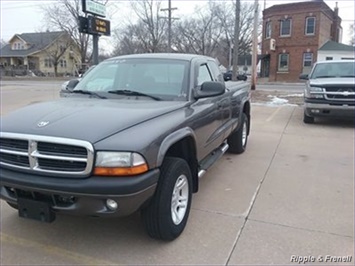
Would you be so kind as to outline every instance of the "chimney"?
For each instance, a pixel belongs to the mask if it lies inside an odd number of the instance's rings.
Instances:
[[[336,5],[334,9],[334,13],[335,17],[338,17],[339,10],[338,7],[338,2],[336,2]]]
[[[332,26],[331,37],[333,41],[338,42],[340,41],[340,28],[341,20],[339,16],[339,12],[338,3],[337,1],[336,3],[333,14],[333,21]]]

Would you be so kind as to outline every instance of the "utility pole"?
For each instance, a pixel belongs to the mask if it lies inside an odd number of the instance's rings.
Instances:
[[[228,60],[229,58],[228,70],[232,70],[232,57],[233,43],[230,42],[229,52],[229,56]]]
[[[234,33],[233,58],[233,67],[232,80],[236,80],[238,67],[238,59],[239,41],[239,33],[240,15],[240,0],[236,0],[235,19]]]
[[[255,0],[254,5],[254,17],[253,36],[252,55],[252,75],[251,90],[255,90],[256,89],[257,69],[257,64],[258,44],[258,18],[259,14],[258,7],[259,7],[258,0]]]
[[[168,42],[168,53],[171,53],[171,28],[172,20],[175,19],[179,19],[177,18],[172,18],[172,10],[177,10],[177,8],[172,8],[171,5],[171,0],[169,0],[168,3],[168,8],[162,9],[160,10],[163,11],[168,11]],[[165,18],[167,17],[162,17]]]
[[[99,51],[98,46],[99,36],[98,34],[94,34],[93,37],[93,64],[96,65],[99,63],[98,56],[98,49]]]

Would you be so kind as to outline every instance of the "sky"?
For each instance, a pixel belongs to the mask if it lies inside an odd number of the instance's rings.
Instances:
[[[37,0],[29,0],[25,1],[19,0],[0,0],[0,38],[7,41],[16,33],[20,34],[27,32],[37,32],[46,30],[44,19],[39,7],[42,5],[46,5],[55,4],[54,0],[41,1]],[[350,25],[354,23],[354,12],[355,14],[354,0],[345,0],[331,1],[325,0],[325,3],[331,8],[333,9],[338,1],[339,14],[342,19],[343,34],[343,38],[342,42],[348,44],[350,39],[349,32]],[[195,6],[205,4],[207,0],[194,1],[186,0],[172,0],[172,7],[176,7],[179,9],[173,12],[173,16],[180,17],[193,13]],[[124,1],[112,0],[108,0],[111,1],[117,2],[120,9],[125,10],[124,12],[117,11],[115,14],[117,21],[122,20],[122,14],[129,15],[130,10],[127,8],[128,4],[128,0]],[[301,2],[302,0],[285,1],[269,0],[259,0],[259,4],[261,9],[271,7],[272,5],[295,2]],[[162,8],[168,7],[168,0],[163,0]],[[247,2],[254,3],[254,0],[241,0],[241,2]],[[115,27],[114,21],[111,21],[111,28]],[[231,0],[218,0],[221,1],[233,1]]]

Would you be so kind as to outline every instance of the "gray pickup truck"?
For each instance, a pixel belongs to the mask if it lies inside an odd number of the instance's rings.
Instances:
[[[205,56],[181,54],[146,54],[122,56],[110,59],[99,64],[78,83],[75,88],[56,101],[34,104],[23,108],[3,117],[1,121],[0,174],[0,196],[11,206],[18,209],[19,216],[51,223],[59,213],[98,217],[125,216],[139,210],[145,227],[150,236],[158,239],[172,240],[179,236],[184,229],[188,218],[193,194],[198,191],[200,177],[228,150],[238,155],[246,149],[250,126],[250,95],[249,84],[244,82],[230,82],[226,84],[214,59]]]
[[[305,99],[304,108],[304,117],[303,122],[309,124],[314,122],[316,117],[336,117],[341,118],[350,117],[355,118],[355,60],[331,60],[317,62],[309,75],[302,74],[299,78],[307,80],[304,95]]]

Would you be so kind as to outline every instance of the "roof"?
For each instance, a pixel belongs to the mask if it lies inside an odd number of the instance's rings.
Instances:
[[[322,51],[346,51],[355,52],[355,47],[353,46],[340,43],[335,42],[335,41],[330,40],[327,42],[317,50]]]
[[[312,1],[304,1],[294,2],[282,4],[274,5],[270,7],[265,9],[263,12],[264,16],[267,14],[279,13],[279,12],[283,13],[287,12],[288,13],[299,12],[299,8],[310,10],[304,12],[307,13],[317,10],[320,11],[326,14],[328,14],[328,16],[333,17],[334,13],[334,12],[324,1],[320,0],[314,0]],[[338,19],[340,19],[339,17],[338,15]]]
[[[28,44],[30,45],[30,48],[26,50],[12,50],[11,47],[10,43],[3,47],[0,51],[0,57],[10,57],[14,56],[23,57],[40,51],[47,47],[49,45],[56,39],[61,35],[65,33],[66,32],[60,31],[58,32],[47,32],[31,33],[15,34],[10,40],[10,41],[16,37],[20,38]]]
[[[173,59],[184,60],[189,61],[195,58],[205,58],[214,59],[212,58],[207,56],[196,54],[190,54],[172,53],[147,53],[143,54],[133,54],[120,56],[109,59],[107,60],[124,59],[140,59],[145,58],[164,59]]]
[[[317,61],[316,64],[327,64],[342,63],[354,63],[355,61],[355,60],[347,59],[343,59],[341,60],[331,60],[321,61]]]

